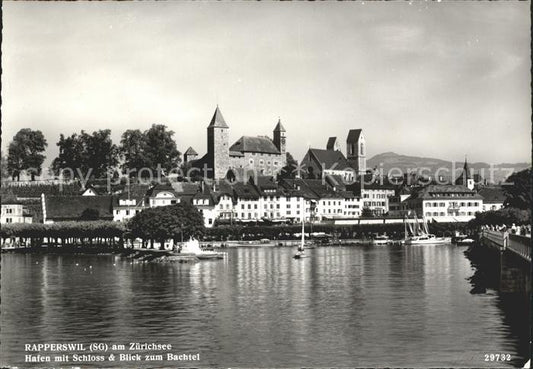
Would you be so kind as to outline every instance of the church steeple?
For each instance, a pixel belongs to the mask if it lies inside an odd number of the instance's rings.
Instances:
[[[463,176],[466,182],[469,178],[470,180],[470,172],[468,167],[467,158],[465,154],[465,160],[463,170]]]

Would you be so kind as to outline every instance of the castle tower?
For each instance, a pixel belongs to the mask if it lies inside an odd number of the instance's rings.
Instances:
[[[208,175],[216,179],[224,178],[230,165],[229,150],[229,128],[224,119],[217,105],[215,112],[207,129],[207,160],[210,171]]]
[[[191,147],[189,147],[186,151],[183,156],[184,158],[184,163],[188,163],[192,161],[197,159],[198,155],[196,151]]]
[[[346,142],[347,146],[347,159],[354,162],[354,169],[361,175],[366,173],[366,144],[362,129],[350,129]]]
[[[327,144],[326,150],[331,151],[341,151],[341,149],[339,141],[337,138],[338,137],[329,137]]]
[[[276,147],[280,152],[282,156],[285,156],[286,152],[286,133],[285,129],[281,123],[281,120],[279,119],[277,124],[273,132],[273,142]]]

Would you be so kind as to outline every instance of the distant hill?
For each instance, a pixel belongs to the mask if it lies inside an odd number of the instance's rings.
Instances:
[[[380,171],[382,167],[383,171],[386,175],[392,168],[398,168],[391,174],[397,174],[400,169],[403,173],[416,171],[422,168],[429,168],[429,170],[424,170],[422,173],[434,176],[439,168],[447,168],[448,172],[445,170],[440,170],[440,174],[446,177],[451,177],[452,170],[455,170],[456,175],[455,177],[459,176],[463,168],[464,162],[453,162],[440,159],[411,156],[397,154],[393,152],[386,152],[375,156],[367,160],[367,168],[370,169],[376,168]],[[531,163],[507,163],[495,164],[492,179],[489,170],[490,164],[482,162],[468,162],[469,168],[490,182],[495,183],[503,182],[512,172],[520,171],[531,167]]]

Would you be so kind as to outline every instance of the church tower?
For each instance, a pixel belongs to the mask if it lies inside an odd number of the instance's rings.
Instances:
[[[283,157],[285,156],[286,152],[286,133],[285,129],[281,123],[281,120],[279,119],[277,124],[273,132],[273,142],[276,147],[280,152]]]
[[[347,159],[353,162],[354,168],[358,174],[362,175],[366,173],[366,142],[363,134],[362,129],[350,129],[346,142],[347,146]]]
[[[225,178],[227,172],[230,165],[229,150],[229,128],[224,119],[217,104],[215,112],[207,129],[207,160],[209,171],[207,175],[215,179]]]

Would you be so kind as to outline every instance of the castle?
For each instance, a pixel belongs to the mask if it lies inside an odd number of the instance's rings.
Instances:
[[[286,164],[286,131],[279,119],[273,131],[273,138],[262,136],[255,137],[249,136],[243,136],[230,146],[229,141],[229,128],[218,106],[217,107],[207,129],[207,153],[200,159],[194,160],[196,152],[191,148],[187,151],[194,154],[190,156],[190,161],[193,166],[201,170],[208,168],[207,176],[214,179],[222,179],[232,175],[241,177],[252,171],[259,175],[276,175]]]

